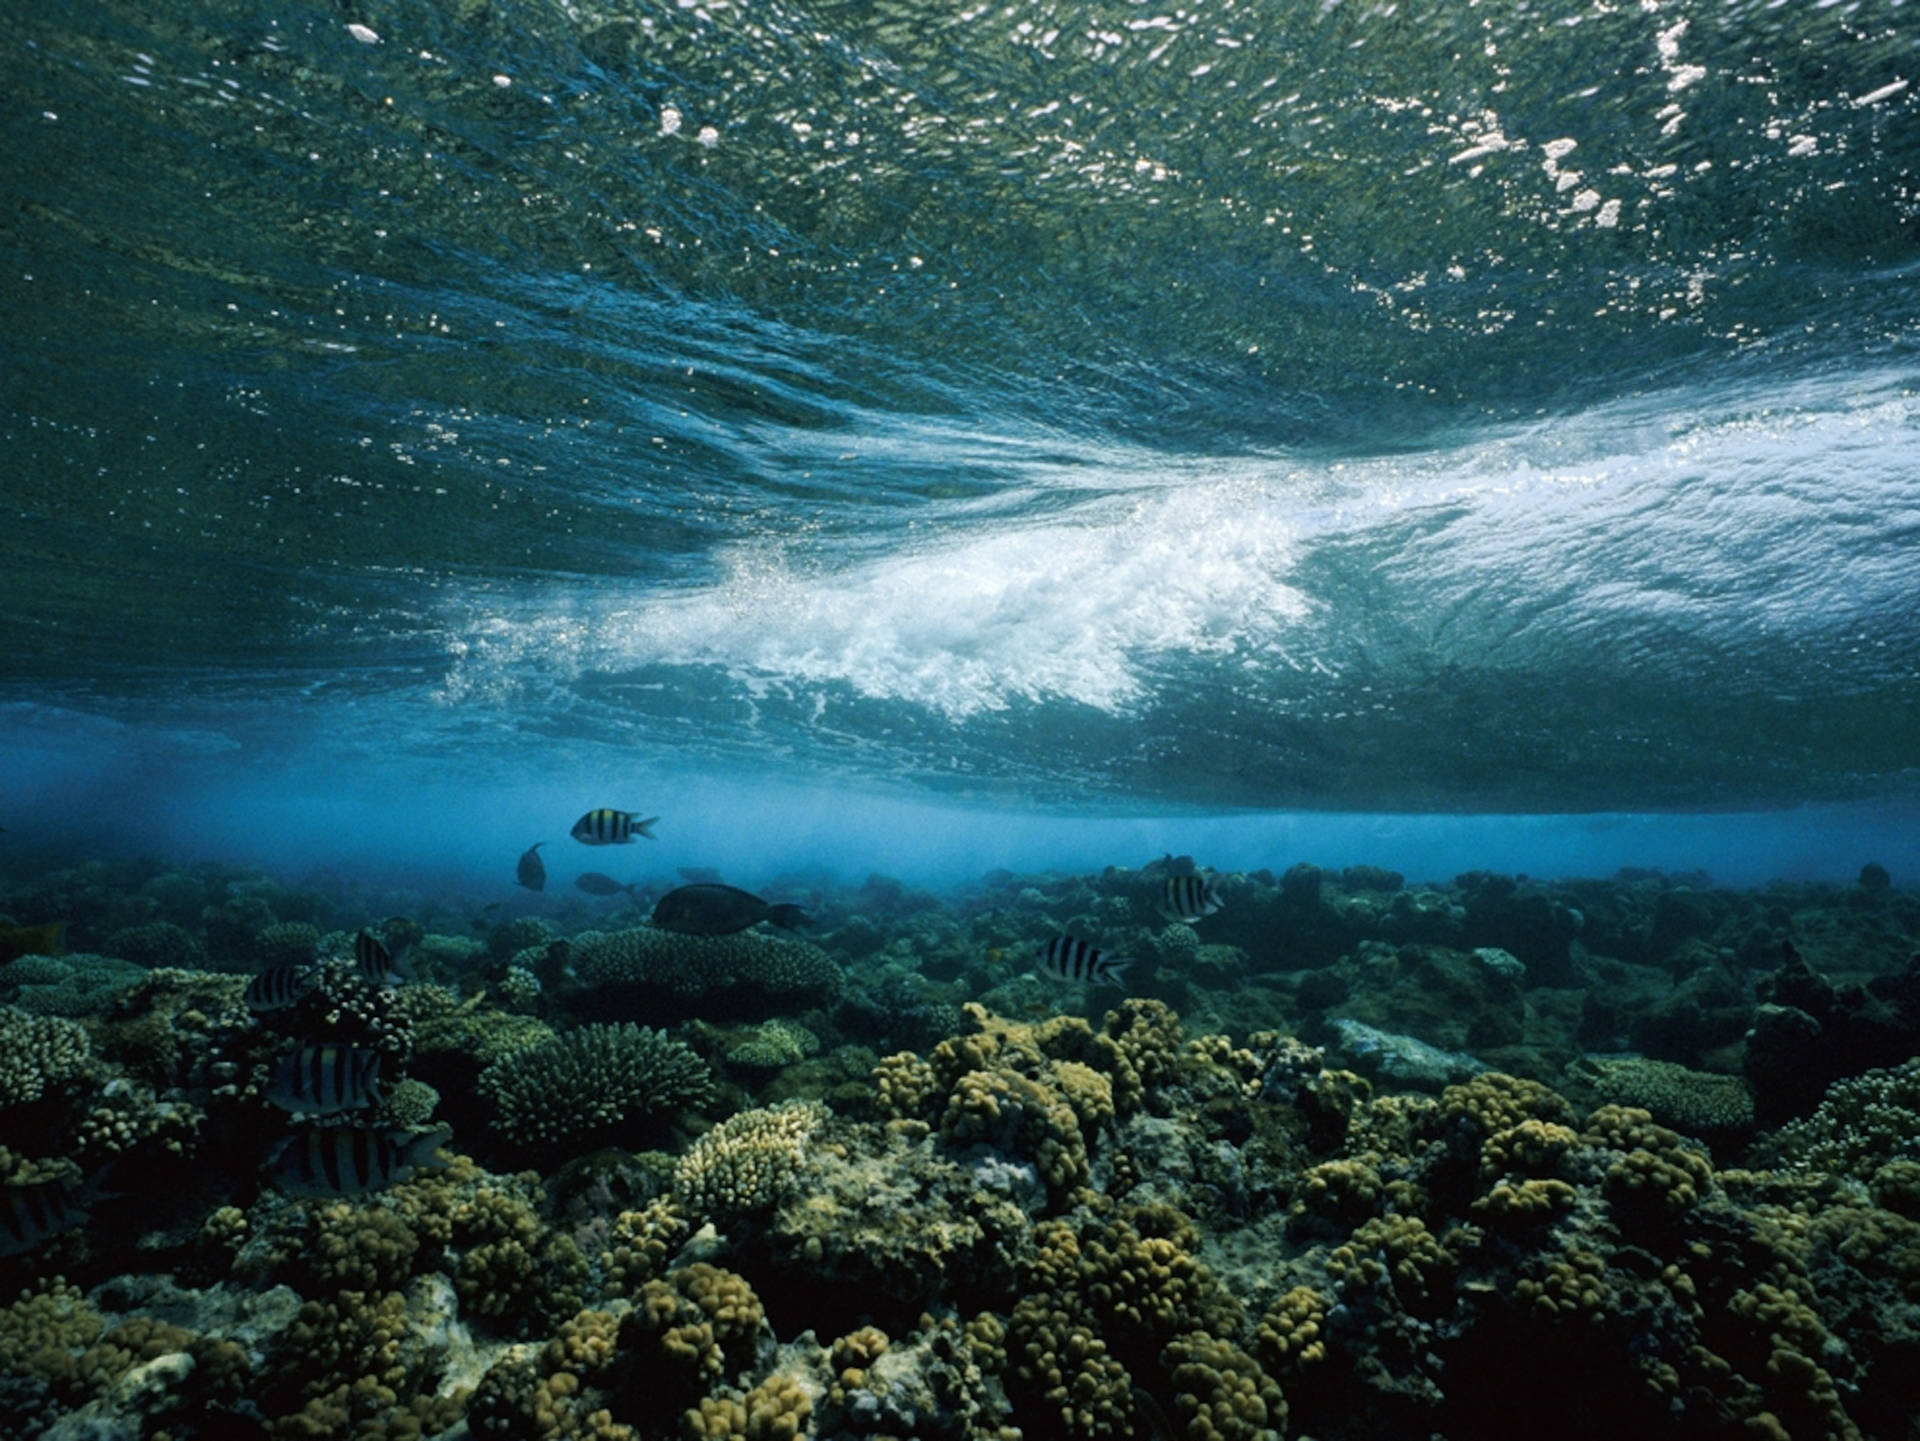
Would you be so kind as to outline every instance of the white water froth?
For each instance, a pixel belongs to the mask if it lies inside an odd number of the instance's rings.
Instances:
[[[1057,502],[1043,521],[1013,519],[1005,502],[954,508],[889,554],[834,556],[814,534],[769,533],[721,552],[716,582],[636,596],[610,588],[466,605],[449,623],[458,640],[444,698],[524,702],[535,687],[560,704],[582,675],[620,676],[647,666],[716,666],[749,695],[843,685],[862,698],[910,702],[953,722],[1022,703],[1069,703],[1121,715],[1140,704],[1174,662],[1332,672],[1326,657],[1372,647],[1376,609],[1415,615],[1421,642],[1449,661],[1519,664],[1595,644],[1658,659],[1656,640],[1677,630],[1713,645],[1772,645],[1857,620],[1899,622],[1920,585],[1920,493],[1909,463],[1920,403],[1900,385],[1852,378],[1757,394],[1639,400],[1425,456],[1314,463],[1261,457],[1195,462],[1089,456],[1088,467],[1111,466],[1102,490],[1049,464],[1009,464],[1010,486]],[[1363,598],[1340,609],[1310,593],[1302,568],[1325,551],[1385,544],[1346,585]]]

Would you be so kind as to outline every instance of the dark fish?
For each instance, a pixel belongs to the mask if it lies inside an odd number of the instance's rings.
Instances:
[[[640,819],[633,813],[607,808],[600,808],[589,811],[576,822],[570,833],[577,841],[590,845],[629,844],[637,834],[654,840],[650,828],[660,817]]]
[[[381,1101],[379,1075],[380,1051],[336,1043],[300,1046],[276,1066],[266,1099],[285,1110],[300,1114],[327,1115],[372,1107]]]
[[[1218,893],[1215,878],[1193,874],[1170,877],[1166,882],[1158,913],[1170,921],[1190,924],[1221,909],[1223,903]]]
[[[376,986],[401,985],[415,977],[412,968],[403,961],[397,961],[384,943],[369,931],[362,929],[355,938],[355,969],[361,977]]]
[[[29,926],[0,926],[0,965],[30,954],[57,956],[66,954],[65,941],[67,922],[62,921]]]
[[[252,978],[244,992],[244,1001],[249,1010],[257,1014],[285,1009],[299,1002],[312,987],[312,971],[311,967],[290,963],[281,963],[269,967]]]
[[[90,1188],[59,1181],[47,1181],[27,1185],[6,1187],[0,1194],[0,1256],[9,1256],[33,1249],[51,1236],[84,1224],[89,1217]]]
[[[543,862],[537,853],[544,843],[535,843],[521,855],[517,863],[516,878],[519,885],[535,891],[543,891],[546,881],[546,871]]]
[[[436,1152],[451,1139],[451,1129],[443,1126],[424,1132],[379,1128],[336,1126],[310,1128],[284,1142],[273,1159],[275,1180],[284,1191],[300,1196],[325,1197],[358,1194],[384,1188],[409,1178],[416,1169],[443,1169],[450,1163]]]
[[[806,923],[805,911],[795,904],[770,904],[762,898],[742,889],[718,883],[701,883],[676,888],[660,898],[651,916],[652,924],[663,929],[694,935],[719,935],[736,933],[764,919],[789,930]]]
[[[631,893],[636,889],[636,884],[623,884],[606,875],[596,872],[587,872],[577,878],[575,884],[577,888],[591,895],[600,896],[608,896],[624,891]]]
[[[1069,935],[1062,934],[1049,939],[1042,951],[1042,968],[1059,978],[1101,984],[1121,985],[1123,973],[1132,963],[1132,959],[1110,956],[1087,943]]]

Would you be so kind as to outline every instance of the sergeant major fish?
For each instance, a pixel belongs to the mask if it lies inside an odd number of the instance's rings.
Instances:
[[[278,1063],[266,1094],[270,1102],[295,1114],[328,1115],[369,1108],[380,1103],[380,1051],[338,1043],[302,1045]]]
[[[764,919],[789,930],[806,923],[805,911],[798,904],[771,904],[751,892],[720,883],[700,883],[675,888],[659,899],[650,919],[655,927],[690,935],[723,935],[738,932]]]
[[[249,1011],[258,1014],[285,1009],[298,1003],[313,987],[312,967],[284,962],[268,967],[250,980],[244,993],[244,1001]]]
[[[1187,874],[1170,877],[1165,884],[1163,897],[1158,909],[1159,914],[1171,922],[1191,924],[1222,909],[1223,902],[1218,893],[1215,877]]]
[[[543,862],[536,852],[546,843],[535,843],[519,857],[516,869],[516,880],[519,885],[535,891],[543,891],[546,883],[546,871]]]
[[[418,1169],[444,1169],[450,1162],[436,1152],[451,1139],[451,1129],[444,1125],[423,1133],[391,1128],[335,1126],[310,1128],[282,1143],[271,1159],[277,1184],[290,1194],[316,1198],[359,1194],[384,1188],[409,1178]]]
[[[355,937],[355,966],[357,973],[371,984],[377,986],[398,986],[414,978],[413,968],[403,960],[396,960],[385,944],[368,930],[362,929]]]
[[[1112,956],[1070,935],[1060,934],[1046,942],[1041,955],[1042,968],[1051,974],[1063,979],[1119,986],[1123,984],[1123,973],[1133,963],[1131,959]]]
[[[592,845],[629,844],[636,835],[655,840],[650,829],[660,817],[639,818],[633,813],[607,808],[599,808],[586,812],[570,830],[571,837],[582,843]]]

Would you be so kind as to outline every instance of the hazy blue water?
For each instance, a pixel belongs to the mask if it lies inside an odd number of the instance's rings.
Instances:
[[[1757,872],[1911,861],[1920,722],[1920,17],[1911,3],[830,5],[216,4],[31,6],[0,37],[0,589],[9,623],[0,674],[0,820],[8,835],[245,851],[272,859],[487,862],[606,802],[669,814],[649,863],[1070,864],[1204,845],[1224,864],[1357,859],[1433,867],[1709,863]],[[1390,819],[1470,812],[1610,813],[1548,825]],[[1387,815],[1337,822],[1208,819],[1243,810]],[[1766,824],[1616,815],[1764,810]]]

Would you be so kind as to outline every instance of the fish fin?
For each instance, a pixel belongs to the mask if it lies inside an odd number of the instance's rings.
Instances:
[[[649,818],[637,820],[633,823],[632,830],[633,834],[643,836],[649,839],[657,839],[650,828],[661,818],[656,816]]]
[[[1106,983],[1116,986],[1124,986],[1124,972],[1134,963],[1132,958],[1124,957],[1120,958],[1104,958],[1101,967],[1101,979]]]
[[[784,903],[771,906],[765,919],[778,926],[788,929],[796,929],[807,924],[807,918],[804,908],[796,904]]]
[[[412,1168],[436,1170],[445,1169],[453,1163],[440,1153],[440,1149],[452,1140],[452,1127],[442,1124],[429,1131],[409,1136],[402,1144],[401,1164]]]

